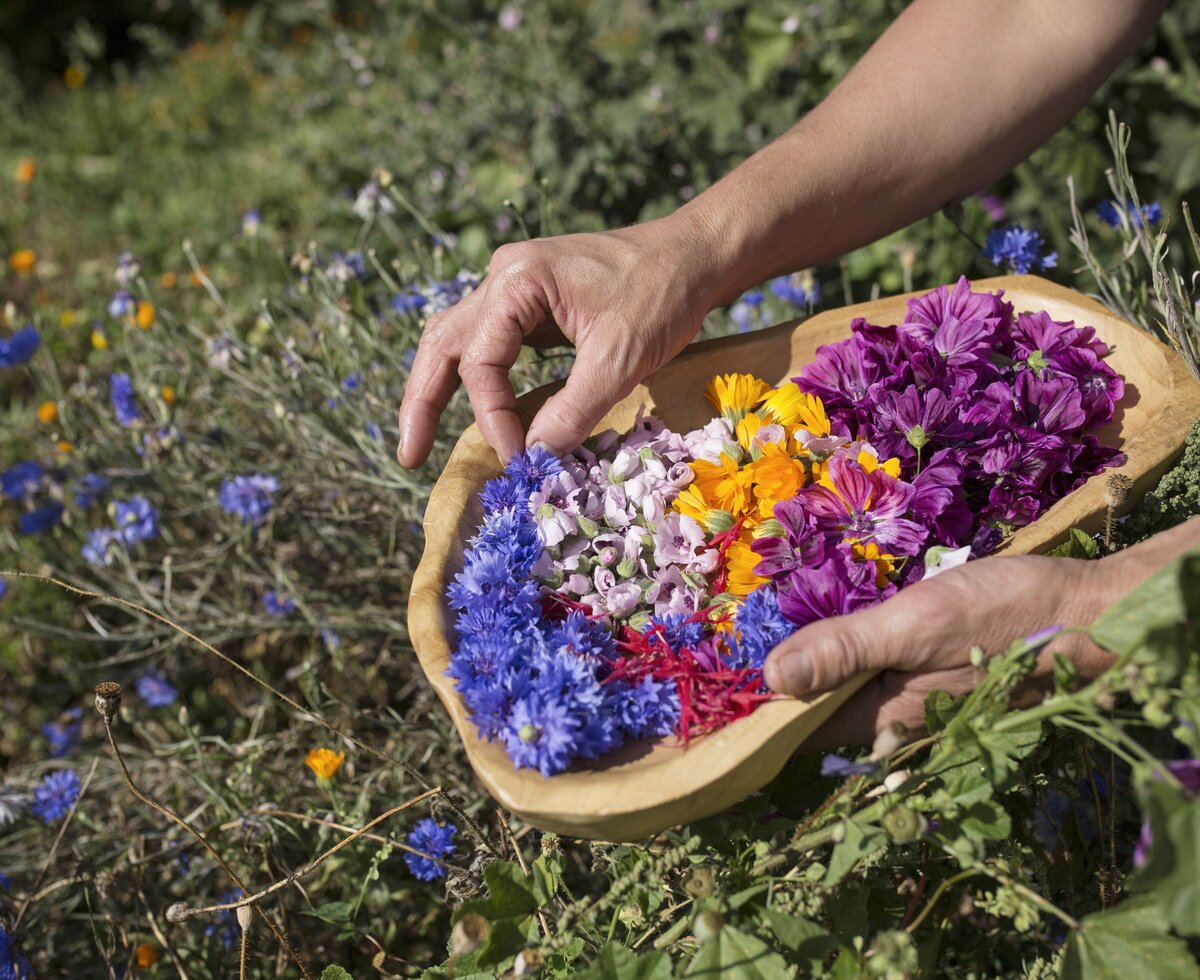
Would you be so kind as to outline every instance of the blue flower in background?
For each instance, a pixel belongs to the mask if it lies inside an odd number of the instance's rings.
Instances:
[[[415,361],[416,353],[415,348],[406,348],[401,355],[401,363],[406,369],[411,370]]]
[[[398,315],[403,315],[416,312],[426,305],[428,301],[424,295],[413,287],[395,295],[391,299],[390,304],[393,311]]]
[[[366,422],[364,425],[364,430],[370,439],[377,442],[382,440],[382,432],[379,426],[372,422]]]
[[[99,528],[88,532],[85,542],[81,549],[81,555],[92,565],[96,567],[109,567],[113,561],[113,555],[109,547],[118,538],[115,532],[108,528]]]
[[[796,273],[772,279],[769,283],[772,292],[781,300],[798,308],[813,306],[820,302],[820,290],[815,280],[810,273]]]
[[[278,482],[274,477],[259,474],[245,476],[239,475],[223,481],[219,491],[219,502],[224,512],[240,517],[243,523],[259,526],[264,522],[273,505],[273,496],[278,490]]]
[[[137,679],[135,684],[138,695],[150,708],[159,708],[166,707],[174,703],[178,696],[175,688],[170,684],[162,673],[155,670],[149,670]]]
[[[869,761],[861,762],[853,762],[841,756],[834,754],[829,754],[823,758],[820,772],[822,776],[827,777],[831,776],[839,778],[870,773],[878,769],[878,763]]]
[[[984,257],[997,266],[1005,267],[1018,274],[1028,273],[1032,269],[1053,269],[1057,262],[1057,252],[1042,253],[1045,243],[1039,232],[1015,224],[998,229],[994,229],[988,234],[983,252]]]
[[[0,488],[7,497],[14,500],[23,500],[40,491],[44,485],[45,473],[41,465],[33,461],[27,460],[15,464],[0,475]]]
[[[18,521],[18,530],[24,534],[34,534],[46,532],[58,524],[61,520],[65,508],[61,503],[53,502],[21,514]]]
[[[0,872],[0,889],[7,890],[11,890],[11,878]]]
[[[107,309],[110,316],[115,319],[121,319],[127,316],[132,316],[136,311],[136,303],[133,296],[128,290],[120,289],[112,297]]]
[[[1162,208],[1158,202],[1151,202],[1142,206],[1140,210],[1136,209],[1132,202],[1127,202],[1123,210],[1117,202],[1106,200],[1097,205],[1096,212],[1101,221],[1114,228],[1120,228],[1122,221],[1121,214],[1124,209],[1134,227],[1140,227],[1144,224],[1153,226],[1162,220]]]
[[[40,346],[40,337],[36,328],[30,324],[17,330],[8,339],[0,338],[0,368],[9,368],[19,366],[28,362]]]
[[[74,768],[50,773],[35,787],[30,808],[45,824],[50,824],[66,816],[74,805],[78,797],[81,787],[80,779]]]
[[[339,634],[330,627],[324,627],[320,629],[319,634],[328,651],[332,652],[340,648],[341,644],[341,640]]]
[[[126,501],[118,501],[114,504],[117,527],[116,533],[124,545],[130,546],[138,542],[153,539],[159,535],[158,520],[159,512],[144,496],[138,495]]]
[[[224,948],[229,949],[238,941],[239,933],[239,927],[237,921],[237,913],[235,909],[225,909],[220,912],[217,920],[208,924],[203,931],[206,938],[218,934]],[[240,889],[235,889],[221,894],[218,904],[229,904],[240,900],[245,897],[245,892]]]
[[[34,976],[31,963],[16,947],[14,938],[5,930],[4,926],[0,923],[0,980],[30,980]]]
[[[273,618],[281,619],[297,611],[297,604],[292,598],[282,595],[273,590],[269,590],[262,595],[262,604],[265,612]]]
[[[330,279],[338,282],[345,283],[355,279],[364,279],[366,275],[366,266],[362,253],[357,251],[345,253],[337,253],[326,267],[326,272]]]
[[[65,712],[57,721],[44,723],[40,730],[49,743],[48,754],[50,758],[61,758],[71,753],[79,742],[82,731],[82,710],[77,707]]]
[[[77,506],[86,508],[96,501],[108,488],[111,482],[108,478],[98,474],[88,473],[81,478],[73,485],[74,499]]]
[[[261,226],[262,218],[260,212],[252,209],[244,213],[242,220],[242,234],[246,237],[255,237],[258,233]]]
[[[7,592],[8,591],[8,587],[6,579],[0,578],[0,600],[2,600]]]
[[[110,398],[116,420],[122,427],[127,427],[139,421],[141,416],[136,406],[134,391],[130,377],[127,373],[119,372],[110,375]]]
[[[353,373],[342,380],[340,384],[341,389],[345,392],[350,393],[357,391],[361,386],[363,379],[361,373]]]
[[[416,878],[425,881],[432,881],[446,876],[445,868],[434,859],[440,859],[455,852],[453,840],[457,831],[452,824],[439,824],[431,818],[426,818],[417,822],[407,836],[408,846],[425,853],[429,858],[406,852],[405,860],[410,870]]]

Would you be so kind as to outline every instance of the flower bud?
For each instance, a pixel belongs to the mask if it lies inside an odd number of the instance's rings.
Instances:
[[[1125,502],[1133,487],[1133,481],[1128,477],[1119,473],[1111,474],[1105,484],[1105,503],[1108,508],[1113,509],[1121,507]]]
[[[544,966],[544,956],[541,951],[532,947],[524,949],[517,955],[513,968],[514,977],[533,976],[540,974]]]
[[[628,903],[623,905],[618,914],[619,920],[628,927],[635,926],[644,919],[644,915],[640,906],[635,903]]]
[[[468,913],[455,923],[451,933],[450,945],[452,956],[465,956],[472,952],[486,941],[490,933],[490,924],[484,917],[476,913]]]
[[[721,533],[729,530],[733,527],[734,521],[733,515],[728,511],[714,508],[708,511],[704,516],[703,522],[706,530],[711,534]]]
[[[110,681],[105,681],[95,687],[95,707],[98,713],[103,717],[106,722],[111,722],[121,706],[122,690],[120,684]]]
[[[637,560],[633,558],[626,558],[617,563],[616,569],[617,575],[621,578],[628,578],[637,572],[638,566]]]
[[[754,529],[753,534],[755,539],[771,537],[783,537],[785,534],[785,530],[782,524],[776,519],[772,517],[765,520]],[[732,527],[732,514],[731,519],[730,527]]]
[[[685,878],[684,889],[691,897],[698,899],[711,897],[717,888],[712,872],[708,868],[701,866],[692,869]]]
[[[723,917],[714,910],[706,910],[697,915],[693,923],[693,934],[700,943],[707,943],[718,937],[724,925]]]
[[[576,518],[577,525],[580,533],[589,539],[594,538],[599,531],[599,527],[597,523],[586,516],[581,515]]]
[[[925,818],[918,812],[910,807],[902,804],[889,811],[882,821],[884,828],[894,841],[901,843],[917,839],[925,832],[927,825]]]

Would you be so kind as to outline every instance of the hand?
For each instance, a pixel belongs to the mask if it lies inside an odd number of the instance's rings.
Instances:
[[[529,445],[542,444],[560,455],[577,447],[609,409],[648,376],[672,358],[695,336],[710,305],[710,277],[699,260],[706,252],[677,216],[613,232],[571,235],[503,246],[494,253],[485,283],[456,306],[431,317],[425,328],[400,410],[398,460],[405,467],[419,466],[429,455],[439,418],[462,378],[481,432],[503,461]],[[526,437],[515,410],[515,393],[507,375],[525,342],[549,346],[566,340],[576,346],[576,362],[562,390],[547,400],[534,418]]]
[[[1011,642],[1049,626],[1088,626],[1104,607],[1121,579],[1112,566],[1121,555],[1095,562],[1036,556],[992,557],[973,562],[911,586],[885,602],[857,614],[820,621],[801,629],[771,652],[763,670],[768,686],[776,692],[798,695],[831,688],[863,672],[880,671],[821,727],[807,747],[819,750],[849,744],[871,744],[876,735],[897,721],[913,732],[924,732],[924,698],[938,688],[958,697],[974,688],[983,670],[969,665],[969,647],[979,644],[990,656],[1002,652]],[[1059,636],[1041,651],[1025,696],[1046,691],[1052,676],[1055,652],[1071,657],[1084,676],[1095,676],[1111,663],[1111,656],[1096,648],[1083,633]]]

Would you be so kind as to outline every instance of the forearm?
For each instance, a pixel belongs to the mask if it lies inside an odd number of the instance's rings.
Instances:
[[[1013,0],[997,4],[975,0],[915,0],[828,98],[789,131],[670,218],[703,252],[713,305],[729,302],[749,286],[767,277],[817,264],[894,231],[1004,174],[1069,120],[1120,61],[1145,39],[1165,4],[1162,0]]]

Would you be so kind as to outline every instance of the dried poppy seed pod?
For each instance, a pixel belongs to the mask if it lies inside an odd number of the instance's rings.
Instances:
[[[1118,473],[1110,475],[1105,484],[1105,503],[1108,508],[1115,509],[1121,507],[1126,501],[1133,486],[1132,480],[1123,474]]]
[[[244,933],[249,930],[253,915],[251,905],[243,905],[236,908],[236,918],[241,929]]]
[[[103,717],[106,722],[111,722],[121,706],[122,689],[120,684],[110,681],[105,681],[97,685],[95,689],[95,707],[98,713]]]
[[[457,956],[465,956],[477,949],[487,938],[490,932],[490,924],[483,916],[476,913],[468,913],[455,923],[452,930],[450,943],[452,955]]]
[[[187,903],[181,902],[176,902],[169,906],[165,912],[165,917],[168,922],[173,923],[179,923],[184,921],[190,917],[190,908]]]

